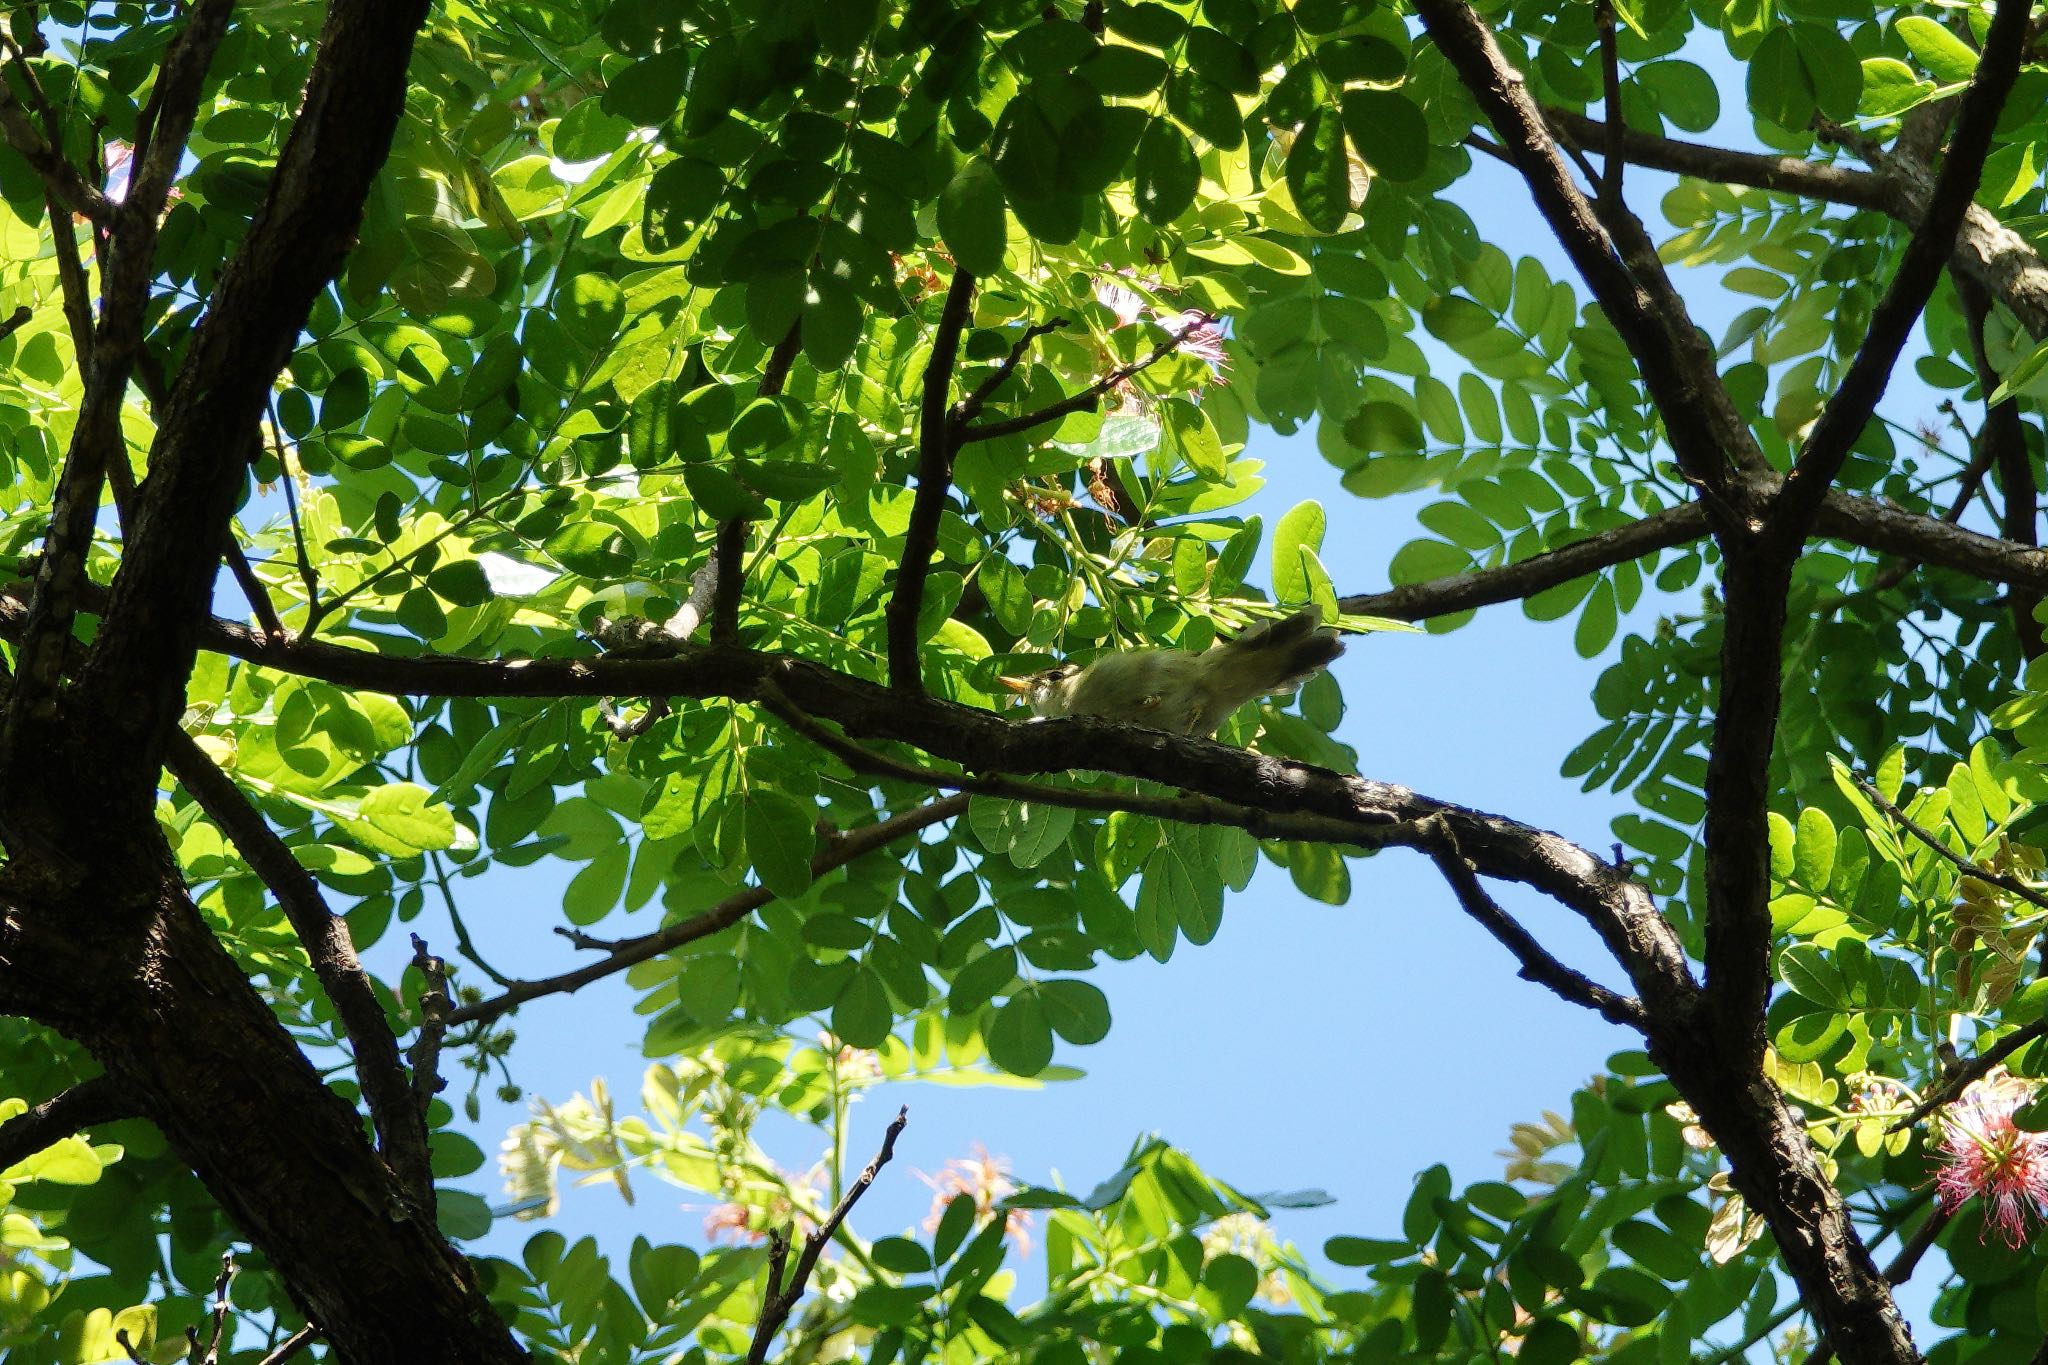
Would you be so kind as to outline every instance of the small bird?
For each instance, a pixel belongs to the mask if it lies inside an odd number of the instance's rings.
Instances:
[[[1345,647],[1335,630],[1322,627],[1320,609],[1311,605],[1281,620],[1261,623],[1235,638],[1202,652],[1168,648],[1106,654],[1087,665],[1065,664],[1025,677],[999,677],[1001,685],[1026,697],[1035,717],[1046,718],[1090,716],[1207,738],[1244,703],[1260,697],[1290,691],[1339,656]]]

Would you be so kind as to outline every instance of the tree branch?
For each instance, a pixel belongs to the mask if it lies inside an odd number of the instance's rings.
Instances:
[[[1486,25],[1464,0],[1417,0],[1416,7],[1431,38],[1456,70],[1519,168],[1534,200],[1606,316],[1634,356],[1650,397],[1663,415],[1667,436],[1687,477],[1711,497],[1710,508],[1717,518],[1733,515],[1728,459],[1755,441],[1719,381],[1717,371],[1684,361],[1689,350],[1680,335],[1690,321],[1662,316],[1651,296],[1620,260],[1606,229],[1572,178],[1521,76],[1509,66]]]
[[[274,896],[301,943],[352,1048],[361,1089],[387,1163],[408,1189],[424,1199],[432,1198],[427,1135],[395,1037],[369,977],[357,955],[345,920],[330,911],[316,882],[233,781],[183,730],[174,730],[165,753],[165,765],[230,841]]]
[[[918,623],[931,560],[937,549],[938,529],[949,491],[955,454],[961,443],[961,429],[951,409],[950,396],[961,334],[971,314],[975,278],[965,270],[956,268],[939,316],[924,374],[919,423],[919,457],[914,498],[893,594],[885,610],[889,680],[892,687],[917,694],[923,690]]]
[[[6,78],[8,71],[0,71],[0,137],[36,171],[63,209],[102,225],[110,222],[118,206],[97,188],[85,181],[80,172],[37,127]],[[28,67],[18,47],[8,42],[11,59],[7,69],[21,71],[28,79]]]
[[[1424,822],[1437,837],[1427,850],[1464,910],[1517,959],[1521,978],[1545,987],[1568,1002],[1584,1006],[1612,1022],[1646,1032],[1649,1025],[1640,1001],[1611,991],[1555,958],[1520,924],[1488,895],[1469,862],[1464,858],[1448,825],[1434,819]]]
[[[530,1000],[553,994],[568,993],[668,951],[731,927],[776,897],[764,888],[749,888],[688,919],[644,935],[611,943],[607,956],[574,970],[544,979],[514,981],[500,995],[450,1010],[444,1020],[449,1027],[496,1018]],[[916,831],[961,814],[967,807],[968,797],[960,793],[839,836],[815,854],[810,865],[814,879]]]
[[[1994,131],[2019,70],[2032,0],[1998,0],[1975,73],[1961,104],[1947,154],[1923,218],[1913,232],[1899,266],[1868,325],[1863,343],[1811,429],[1769,512],[1769,533],[1781,542],[1805,539],[1820,505],[1885,390],[1900,353],[1955,247],[1957,234],[1978,185]]]
[[[1888,213],[1895,205],[1881,175],[1792,157],[1739,151],[1648,134],[1633,128],[1622,128],[1617,139],[1611,120],[1606,123],[1568,110],[1545,106],[1542,115],[1551,125],[1590,145],[1618,147],[1621,156],[1638,165],[1716,183],[1744,185]]]
[[[1701,504],[1686,503],[1514,563],[1395,587],[1382,592],[1348,595],[1338,601],[1341,612],[1415,622],[1527,597],[1592,572],[1690,542],[1708,533],[1707,515]]]
[[[234,0],[196,0],[183,30],[169,47],[158,77],[169,127],[169,166],[137,167],[129,191],[106,222],[108,233],[101,268],[101,311],[70,446],[51,507],[50,524],[17,668],[17,691],[0,740],[8,750],[18,745],[24,721],[46,721],[54,715],[58,675],[63,667],[102,493],[111,465],[127,460],[120,419],[154,270],[159,216],[172,172],[190,129],[205,74],[224,32]]]
[[[960,433],[959,443],[963,445],[1023,433],[1078,412],[1094,410],[1104,395],[1177,350],[1189,336],[1208,323],[1206,318],[1199,318],[1186,323],[1144,356],[1112,371],[1080,391],[1034,412],[985,422],[967,427]]]
[[[735,517],[718,523],[713,560],[711,630],[713,641],[729,644],[737,639],[739,607],[744,585],[744,561],[748,521]],[[768,357],[756,392],[760,398],[779,396],[801,346],[801,321],[794,323]]]
[[[83,1129],[140,1116],[133,1102],[110,1077],[102,1075],[78,1083],[43,1102],[0,1123],[0,1171],[7,1170]]]
[[[988,401],[1014,373],[1023,356],[1035,340],[1065,326],[1066,318],[1056,317],[1047,321],[1028,326],[1016,340],[1005,358],[959,403],[954,406],[951,415],[957,429],[963,429],[978,416]]]
[[[907,1107],[903,1107],[888,1127],[879,1151],[845,1193],[823,1222],[806,1237],[793,1276],[786,1288],[779,1284],[789,1244],[780,1233],[773,1234],[768,1278],[763,1305],[745,1365],[764,1365],[774,1338],[798,1302],[822,1252],[859,1199],[873,1183],[881,1168],[892,1158],[895,1142],[907,1123]]]
[[[108,758],[108,782],[154,771],[177,715],[234,502],[247,476],[246,443],[319,291],[330,284],[353,242],[369,185],[385,160],[405,100],[407,63],[426,8],[423,0],[384,4],[336,0],[329,6],[301,106],[251,228],[219,277],[208,310],[195,331],[159,423],[134,527],[109,596],[106,615],[77,682],[84,716],[101,737],[94,750]],[[196,26],[201,11],[225,10],[226,0],[204,0],[190,22]]]
[[[1598,183],[1600,199],[1612,209],[1626,211],[1623,198],[1623,183],[1626,160],[1621,150],[1627,129],[1621,105],[1620,74],[1615,25],[1615,16],[1611,0],[1597,0],[1595,12],[1600,54],[1607,132],[1603,143],[1603,176]]]
[[[1194,825],[1222,825],[1244,829],[1257,838],[1379,846],[1391,826],[1379,821],[1356,825],[1324,816],[1271,812],[1185,792],[1172,797],[1096,789],[1056,787],[992,774],[948,773],[891,758],[839,735],[791,703],[771,683],[765,690],[760,703],[798,733],[840,759],[853,772],[873,777],[999,798],[1086,811],[1139,813],[1161,820]]]

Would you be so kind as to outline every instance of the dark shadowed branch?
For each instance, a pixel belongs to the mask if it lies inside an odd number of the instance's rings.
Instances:
[[[448,1026],[492,1020],[531,999],[573,991],[687,943],[721,932],[775,899],[773,893],[756,886],[736,894],[693,917],[645,935],[606,944],[606,956],[577,969],[547,978],[513,982],[499,995],[451,1010],[445,1019]],[[963,813],[969,798],[960,793],[841,835],[823,847],[812,859],[811,874],[815,878],[912,833]]]
[[[718,524],[712,563],[715,567],[712,578],[711,633],[714,640],[729,643],[737,638],[739,606],[744,586],[744,563],[748,522],[735,516]],[[801,347],[801,321],[797,321],[769,355],[756,391],[760,398],[779,396]]]
[[[1680,325],[1659,315],[1655,302],[1625,266],[1592,204],[1578,188],[1520,74],[1509,65],[1484,22],[1463,0],[1417,0],[1416,7],[1433,42],[1456,70],[1521,173],[1539,210],[1635,359],[1652,400],[1662,413],[1668,437],[1685,476],[1713,498],[1709,508],[1718,518],[1730,510],[1729,459],[1755,441],[1710,366],[1704,371],[1684,363],[1688,348],[1673,341]]]
[[[174,730],[165,755],[166,766],[231,842],[274,896],[304,948],[353,1051],[358,1079],[387,1162],[414,1193],[431,1190],[426,1129],[411,1098],[412,1088],[389,1022],[354,948],[346,921],[329,910],[317,883],[237,785],[188,735]]]
[[[1608,989],[1558,960],[1486,892],[1468,861],[1459,852],[1456,839],[1448,824],[1434,819],[1424,822],[1435,841],[1427,850],[1464,910],[1515,957],[1520,966],[1519,976],[1552,991],[1564,1000],[1582,1006],[1615,1023],[1645,1031],[1648,1023],[1641,1002]]]
[[[104,621],[79,676],[80,714],[102,728],[109,783],[154,772],[176,717],[234,505],[248,475],[248,442],[318,292],[334,278],[354,240],[369,187],[384,161],[405,100],[408,63],[424,4],[364,5],[330,5],[302,102],[252,225],[222,272],[159,417],[147,477],[138,491],[136,520],[109,596]],[[171,141],[173,100],[167,95],[159,115],[158,145]],[[189,27],[227,1],[206,0],[192,10]],[[97,357],[91,384],[106,382]],[[149,261],[138,266],[147,281]]]
[[[41,1103],[0,1123],[0,1171],[6,1170],[85,1128],[139,1116],[135,1105],[112,1079],[101,1075],[78,1083]]]
[[[918,434],[919,448],[915,493],[893,593],[885,609],[889,681],[892,687],[915,693],[923,690],[918,626],[931,560],[937,549],[939,525],[949,493],[954,459],[961,441],[961,427],[952,409],[951,390],[961,336],[971,313],[975,284],[971,273],[957,268],[943,303],[923,376]]]
[[[1106,374],[1083,389],[1034,412],[992,420],[965,427],[959,435],[960,444],[965,444],[1023,433],[1078,412],[1095,410],[1103,396],[1179,349],[1189,336],[1209,323],[1206,318],[1198,318],[1179,327],[1147,354]]]

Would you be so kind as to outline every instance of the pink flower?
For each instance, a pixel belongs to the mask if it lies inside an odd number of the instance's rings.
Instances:
[[[934,1191],[934,1199],[924,1227],[928,1233],[936,1230],[947,1207],[954,1198],[964,1195],[972,1199],[977,1211],[977,1222],[984,1222],[995,1212],[995,1205],[1015,1190],[1006,1159],[991,1155],[982,1144],[976,1143],[973,1157],[952,1159],[937,1176],[918,1174]],[[1006,1214],[1004,1235],[1015,1244],[1020,1255],[1029,1254],[1031,1216],[1024,1210],[1011,1210]]]
[[[1944,1116],[1939,1155],[1944,1164],[1936,1179],[1942,1209],[1951,1213],[1973,1195],[1988,1200],[1987,1224],[1998,1229],[2008,1245],[2017,1248],[2026,1241],[2030,1222],[2048,1210],[2048,1134],[2019,1130],[2013,1123],[2013,1113],[2034,1097],[2034,1086],[1997,1068],[1969,1087]]]

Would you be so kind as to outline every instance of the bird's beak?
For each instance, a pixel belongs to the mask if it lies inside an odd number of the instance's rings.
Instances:
[[[1032,680],[1027,677],[999,676],[995,679],[999,685],[1012,692],[1019,694],[1027,693],[1033,688]]]

